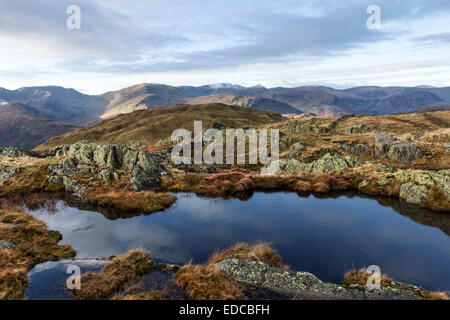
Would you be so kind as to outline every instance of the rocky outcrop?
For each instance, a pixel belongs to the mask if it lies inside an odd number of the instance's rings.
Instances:
[[[364,286],[357,285],[353,288],[346,288],[335,284],[323,282],[311,273],[279,269],[260,262],[244,259],[231,258],[218,263],[215,265],[230,279],[249,286],[269,290],[287,297],[299,299],[326,299],[330,300],[335,299],[371,299],[375,300],[382,299],[421,299],[421,289],[410,285],[400,285],[396,287],[385,287],[370,290]]]
[[[24,157],[29,156],[28,152],[18,149],[12,147],[8,147],[4,148],[0,147],[0,156],[15,157]]]
[[[372,155],[372,151],[370,146],[369,145],[365,143],[351,142],[352,143],[347,142],[343,142],[342,144],[341,142],[341,147],[347,152],[353,154],[362,156],[371,155]]]
[[[391,146],[388,153],[388,156],[391,160],[403,163],[406,163],[422,158],[423,155],[421,149],[416,145],[412,143],[399,143]]]
[[[327,153],[322,157],[317,160],[313,161],[309,163],[303,163],[297,160],[293,159],[287,160],[283,159],[279,161],[280,166],[280,170],[287,173],[293,173],[301,171],[306,171],[316,173],[341,173],[345,171],[349,168],[351,168],[362,165],[364,163],[351,156],[342,157],[336,154]]]
[[[114,170],[126,170],[131,171],[130,185],[133,189],[138,191],[155,189],[159,187],[161,182],[161,173],[162,169],[160,163],[164,156],[159,154],[154,157],[148,151],[140,150],[133,150],[125,146],[108,144],[101,145],[82,141],[69,146],[67,145],[57,147],[51,152],[56,156],[69,156],[59,163],[48,167],[48,171],[50,172],[49,181],[53,183],[64,185],[66,190],[82,198],[86,188],[80,185],[74,177],[78,173],[87,176],[93,176],[104,181],[109,181],[113,179],[119,180],[121,176]]]
[[[408,142],[402,142],[395,138],[391,135],[387,133],[381,133],[375,137],[375,150],[374,154],[376,158],[381,158],[387,155],[389,159],[397,162],[406,163],[422,158],[423,154],[420,148],[416,144]]]
[[[428,187],[421,185],[416,185],[410,182],[409,182],[402,185],[401,184],[399,197],[407,201],[408,203],[420,205],[425,199],[427,195],[428,191]]]
[[[16,167],[12,167],[0,165],[0,185],[7,180],[11,178],[17,173],[19,169]]]
[[[381,158],[388,153],[389,150],[392,144],[398,141],[398,140],[391,135],[387,133],[382,133],[376,136],[375,137],[375,147],[374,154],[376,158]]]

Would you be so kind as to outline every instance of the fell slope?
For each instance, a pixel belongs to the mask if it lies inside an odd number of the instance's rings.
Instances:
[[[58,137],[51,138],[35,149],[40,150],[49,149],[56,146],[64,144],[71,144],[81,140],[100,143],[104,142],[120,144],[126,144],[130,141],[142,141],[154,143],[161,139],[167,139],[175,129],[183,128],[192,131],[194,122],[198,120],[203,121],[203,128],[210,128],[214,122],[220,122],[227,126],[233,126],[237,128],[248,126],[253,127],[277,122],[285,120],[282,116],[277,113],[270,111],[262,111],[222,104],[204,104],[202,105],[178,105],[171,107],[149,109],[136,111],[132,113],[121,115],[109,120],[107,120],[88,128],[82,128]]]
[[[47,138],[58,135],[77,129],[78,127],[74,125],[54,121],[42,118],[42,113],[32,107],[19,103],[9,103],[0,107],[0,147],[6,147],[11,146],[22,149],[31,149],[44,142]]]

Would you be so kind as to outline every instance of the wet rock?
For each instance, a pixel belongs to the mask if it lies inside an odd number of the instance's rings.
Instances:
[[[417,204],[417,205],[421,204],[423,200],[425,200],[428,190],[427,186],[422,186],[416,185],[411,182],[407,182],[409,183],[402,184],[400,188],[400,198],[404,199],[407,202],[413,204]]]
[[[387,133],[380,133],[379,135],[375,136],[375,147],[374,154],[376,158],[381,158],[386,154],[388,153],[390,148],[392,144],[398,141],[398,140],[391,135]]]
[[[14,176],[19,170],[19,168],[17,167],[13,167],[0,165],[0,184],[1,184]]]
[[[0,250],[9,249],[9,250],[17,248],[16,247],[16,246],[13,242],[5,240],[0,240]]]
[[[391,160],[403,163],[408,163],[408,162],[422,158],[423,155],[421,150],[416,144],[410,143],[399,143],[391,146],[388,153],[388,156]]]

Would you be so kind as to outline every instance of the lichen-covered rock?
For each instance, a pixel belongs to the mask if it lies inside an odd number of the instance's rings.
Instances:
[[[52,156],[56,157],[60,157],[67,156],[69,152],[70,146],[71,145],[62,145],[54,148],[50,153]]]
[[[387,133],[380,133],[379,135],[375,136],[375,147],[374,154],[376,158],[380,158],[387,154],[392,144],[398,141],[398,140],[391,135]]]
[[[260,262],[244,259],[232,258],[220,262],[216,264],[220,271],[224,273],[229,279],[245,284],[253,288],[259,288],[267,290],[289,297],[294,297],[298,299],[404,299],[421,299],[420,290],[411,290],[409,285],[398,286],[398,288],[383,287],[379,289],[374,289],[370,290],[364,286],[361,286],[356,289],[346,288],[335,284],[323,282],[311,273],[279,269]]]
[[[400,190],[400,198],[404,199],[406,202],[419,205],[420,204],[424,201],[427,195],[428,189],[426,186],[420,185],[416,185],[411,182],[409,182],[401,185]]]
[[[13,177],[19,170],[17,167],[13,167],[0,165],[0,184]]]
[[[150,190],[155,189],[159,187],[161,183],[161,175],[159,171],[147,171],[142,168],[138,166],[132,171],[132,175],[130,179],[130,184],[133,189],[137,191]]]
[[[25,157],[29,156],[28,152],[18,149],[11,147],[5,147],[7,148],[0,147],[0,156],[12,157],[16,158],[17,157]]]
[[[82,199],[87,189],[85,186],[83,186],[77,181],[64,176],[62,178],[63,184],[65,188],[66,191],[81,199]]]
[[[416,144],[410,143],[399,143],[391,146],[388,153],[388,156],[391,160],[403,163],[406,163],[422,158],[423,154],[420,148]]]

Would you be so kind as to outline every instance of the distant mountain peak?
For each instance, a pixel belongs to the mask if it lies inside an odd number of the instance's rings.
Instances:
[[[211,89],[243,89],[244,87],[242,86],[229,83],[219,83],[215,84],[212,84],[204,86],[207,87]]]

